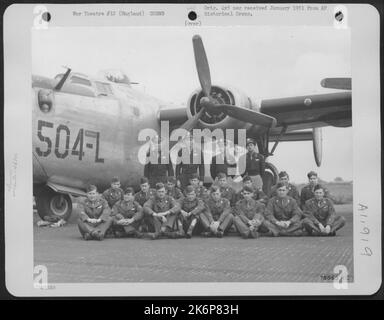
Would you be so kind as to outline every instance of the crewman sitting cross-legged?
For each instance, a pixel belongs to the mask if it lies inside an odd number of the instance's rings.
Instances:
[[[152,239],[157,239],[162,235],[171,238],[176,238],[182,236],[178,230],[177,218],[180,211],[180,206],[178,202],[170,196],[167,195],[165,185],[162,183],[156,183],[156,195],[148,200],[144,205],[144,213],[147,217],[146,221],[148,221],[151,225],[155,232],[147,235]]]
[[[302,236],[303,234],[301,219],[302,213],[298,205],[296,200],[288,196],[287,197],[288,190],[285,183],[279,182],[276,186],[277,196],[271,198],[268,202],[265,212],[265,216],[266,220],[263,225],[266,227],[273,236]]]
[[[246,239],[249,238],[259,238],[259,229],[265,219],[264,218],[265,205],[261,202],[257,201],[253,198],[254,188],[247,186],[242,189],[243,199],[239,200],[236,204],[235,209],[236,214],[234,218],[234,222],[237,229],[242,237]]]
[[[201,235],[208,236],[215,236],[221,238],[228,229],[232,226],[233,220],[233,216],[231,210],[230,203],[228,199],[222,197],[220,187],[216,185],[212,185],[210,189],[210,194],[205,204],[205,209],[203,214],[201,214],[200,219],[202,226],[205,230]]]
[[[139,231],[139,228],[143,220],[143,208],[138,202],[134,201],[134,191],[132,187],[127,187],[124,193],[123,199],[116,202],[112,209],[113,225],[113,230],[116,237],[134,236],[140,238],[143,236]]]
[[[185,192],[185,198],[180,199],[181,212],[180,217],[181,227],[185,233],[186,238],[191,238],[194,229],[199,220],[201,215],[205,208],[203,200],[197,198],[196,192],[194,187],[190,185],[186,187]]]
[[[107,202],[97,191],[97,187],[94,185],[89,185],[87,188],[87,196],[84,200],[79,203],[79,215],[78,224],[79,230],[85,240],[103,240],[106,232],[112,224],[113,220],[110,215],[111,214],[109,206]]]
[[[305,218],[303,221],[303,225],[310,235],[317,236],[335,236],[337,231],[345,225],[345,218],[336,214],[332,201],[328,198],[325,197],[325,192],[323,187],[319,184],[314,187],[314,198],[306,201],[304,208],[304,214]]]

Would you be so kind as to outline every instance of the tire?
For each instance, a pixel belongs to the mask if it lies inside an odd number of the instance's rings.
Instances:
[[[277,183],[278,179],[278,171],[276,167],[272,164],[268,162],[266,162],[265,165],[265,170],[264,174],[262,178],[263,182],[263,192],[267,195],[269,195],[270,192],[272,187],[273,186]]]
[[[42,220],[46,216],[57,217],[66,221],[68,220],[71,215],[72,211],[72,201],[69,195],[55,192],[50,188],[45,186],[35,197],[36,205],[38,213]]]

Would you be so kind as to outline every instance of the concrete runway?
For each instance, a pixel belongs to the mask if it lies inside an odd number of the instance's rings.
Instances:
[[[346,218],[347,224],[335,237],[269,238],[249,239],[245,240],[237,236],[231,235],[222,239],[197,237],[190,239],[163,239],[154,241],[143,239],[120,239],[108,238],[101,242],[95,241],[83,241],[76,225],[72,223],[60,228],[34,227],[34,249],[35,265],[45,265],[48,269],[48,282],[53,283],[70,283],[139,282],[302,282],[327,282],[321,276],[332,275],[335,265],[345,265],[353,282],[353,240],[352,205],[337,205],[335,210]]]

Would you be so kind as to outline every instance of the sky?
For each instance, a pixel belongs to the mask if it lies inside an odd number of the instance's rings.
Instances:
[[[192,47],[192,36],[197,33],[202,37],[207,54],[213,84],[229,85],[239,89],[247,95],[255,99],[276,98],[319,93],[336,92],[337,90],[321,88],[320,81],[325,77],[351,77],[350,31],[325,27],[301,27],[233,27],[195,28],[173,27],[156,28],[150,27],[101,27],[51,28],[44,30],[34,30],[32,36],[32,73],[50,77],[63,72],[63,66],[69,66],[75,71],[95,76],[100,70],[111,69],[122,69],[132,81],[140,83],[136,88],[173,105],[185,105],[192,92],[199,87]],[[327,127],[323,129],[323,155],[322,166],[317,168],[314,160],[312,142],[284,142],[279,144],[273,157],[268,158],[278,169],[288,171],[293,182],[300,183],[306,181],[306,173],[311,170],[317,171],[322,179],[331,181],[336,177],[341,177],[345,180],[352,180],[352,129]]]

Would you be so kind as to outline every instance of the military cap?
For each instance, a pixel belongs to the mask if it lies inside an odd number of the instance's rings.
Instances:
[[[165,188],[164,184],[160,182],[158,183],[156,183],[156,190],[161,190],[159,189]]]
[[[170,176],[168,177],[167,178],[167,183],[177,184],[176,183],[176,179],[174,177]]]
[[[141,184],[149,183],[149,182],[148,178],[144,177],[143,176],[140,180],[140,184],[143,185]]]
[[[97,188],[95,185],[90,184],[86,187],[86,191],[87,193],[98,189]]]
[[[120,182],[120,181],[119,177],[116,176],[111,179],[111,183],[113,183]]]
[[[131,187],[127,187],[124,192],[124,194],[134,194],[134,189]]]
[[[250,143],[251,144],[255,145],[255,141],[251,138],[248,138],[246,141],[246,145],[247,147]]]

